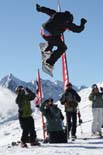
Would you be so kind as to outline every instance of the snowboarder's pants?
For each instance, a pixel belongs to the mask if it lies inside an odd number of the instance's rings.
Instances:
[[[28,141],[28,136],[30,136],[30,143],[34,143],[36,138],[36,133],[34,125],[34,121],[32,117],[29,117],[25,118],[19,117],[19,121],[22,129],[22,133],[21,140],[24,144],[25,143]]]
[[[69,135],[70,130],[71,131],[71,135],[74,136],[76,136],[76,132],[77,120],[77,112],[66,112],[67,123],[67,127],[68,131],[67,130],[68,133],[68,137]]]
[[[92,124],[92,133],[101,132],[101,128],[103,124],[103,108],[92,108],[93,121]]]
[[[53,66],[56,62],[67,49],[67,46],[66,46],[64,41],[61,39],[61,35],[55,36],[51,35],[53,36],[43,36],[45,35],[41,36],[48,42],[48,48],[47,46],[46,51],[51,50],[52,50],[53,46],[56,46],[58,48],[56,50],[52,52],[51,57],[47,60],[47,64],[48,63]]]

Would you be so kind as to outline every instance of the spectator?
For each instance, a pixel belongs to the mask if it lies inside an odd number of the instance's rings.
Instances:
[[[72,141],[73,139],[74,141],[76,137],[76,133],[77,119],[77,110],[78,102],[82,101],[81,100],[81,98],[77,93],[72,87],[72,85],[70,82],[68,85],[67,83],[67,87],[66,90],[62,96],[60,100],[61,101],[61,105],[62,103],[65,107],[66,116],[67,122],[67,127],[68,139],[70,135],[70,130],[71,132]]]
[[[47,131],[49,138],[49,142],[52,143],[63,143],[67,142],[66,135],[63,129],[63,120],[64,118],[62,114],[60,109],[53,103],[53,99],[51,98],[49,98],[49,99],[42,103],[40,109],[43,114],[46,118],[47,124]]]
[[[30,101],[34,100],[35,96],[35,92],[34,94],[30,89],[26,88],[25,88],[22,86],[18,86],[16,89],[16,95],[17,93],[16,102],[17,106],[18,104],[19,119],[20,125],[22,129],[21,143],[21,147],[27,147],[26,141],[27,143],[28,139],[28,135],[30,137],[29,142],[30,140],[30,145],[32,146],[36,145],[40,145],[39,144],[36,139],[36,133],[35,129],[34,122],[32,115],[31,104],[30,106]]]
[[[89,96],[89,100],[92,101],[92,112],[93,118],[92,127],[91,131],[92,129],[91,133],[92,131],[92,135],[97,135],[102,136],[101,133],[101,128],[103,125],[103,92],[100,92],[98,86],[95,84],[92,85],[92,90]]]

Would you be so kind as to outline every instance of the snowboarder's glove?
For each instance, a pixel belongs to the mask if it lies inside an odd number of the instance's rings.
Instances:
[[[41,11],[41,8],[39,4],[36,4],[36,9],[38,12]]]
[[[84,18],[82,18],[81,21],[82,24],[84,24],[88,21]]]

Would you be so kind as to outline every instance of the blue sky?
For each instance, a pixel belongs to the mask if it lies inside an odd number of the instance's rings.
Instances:
[[[57,9],[57,0],[0,0],[0,79],[7,74],[11,73],[22,80],[27,81],[35,80],[36,78],[38,67],[40,70],[41,78],[45,79],[49,79],[53,81],[56,80],[62,80],[62,76],[61,59],[55,64],[54,75],[53,79],[42,71],[41,66],[41,57],[39,47],[39,43],[44,41],[40,35],[40,30],[41,24],[47,20],[48,16],[42,13],[38,13],[35,9],[35,4],[38,3],[38,4],[53,8],[53,9]],[[103,80],[103,73],[102,69],[103,65],[103,21],[102,17],[103,13],[103,4],[102,0],[88,0],[84,1],[80,0],[60,0],[61,6],[62,11],[69,10],[74,16],[74,23],[79,24],[82,17],[86,18],[88,22],[85,27],[85,30],[81,33],[78,34],[68,31],[64,33],[66,43],[68,47],[67,54],[67,58],[70,81],[76,86],[85,85],[89,86],[93,83],[102,82]]]

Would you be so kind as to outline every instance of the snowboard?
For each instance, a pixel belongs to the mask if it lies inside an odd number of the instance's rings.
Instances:
[[[47,59],[50,58],[51,54],[51,51],[45,51],[45,50],[48,45],[47,43],[40,43],[39,45],[41,53],[42,63],[42,70],[46,73],[52,77],[53,77],[53,67],[51,68],[46,62]]]

